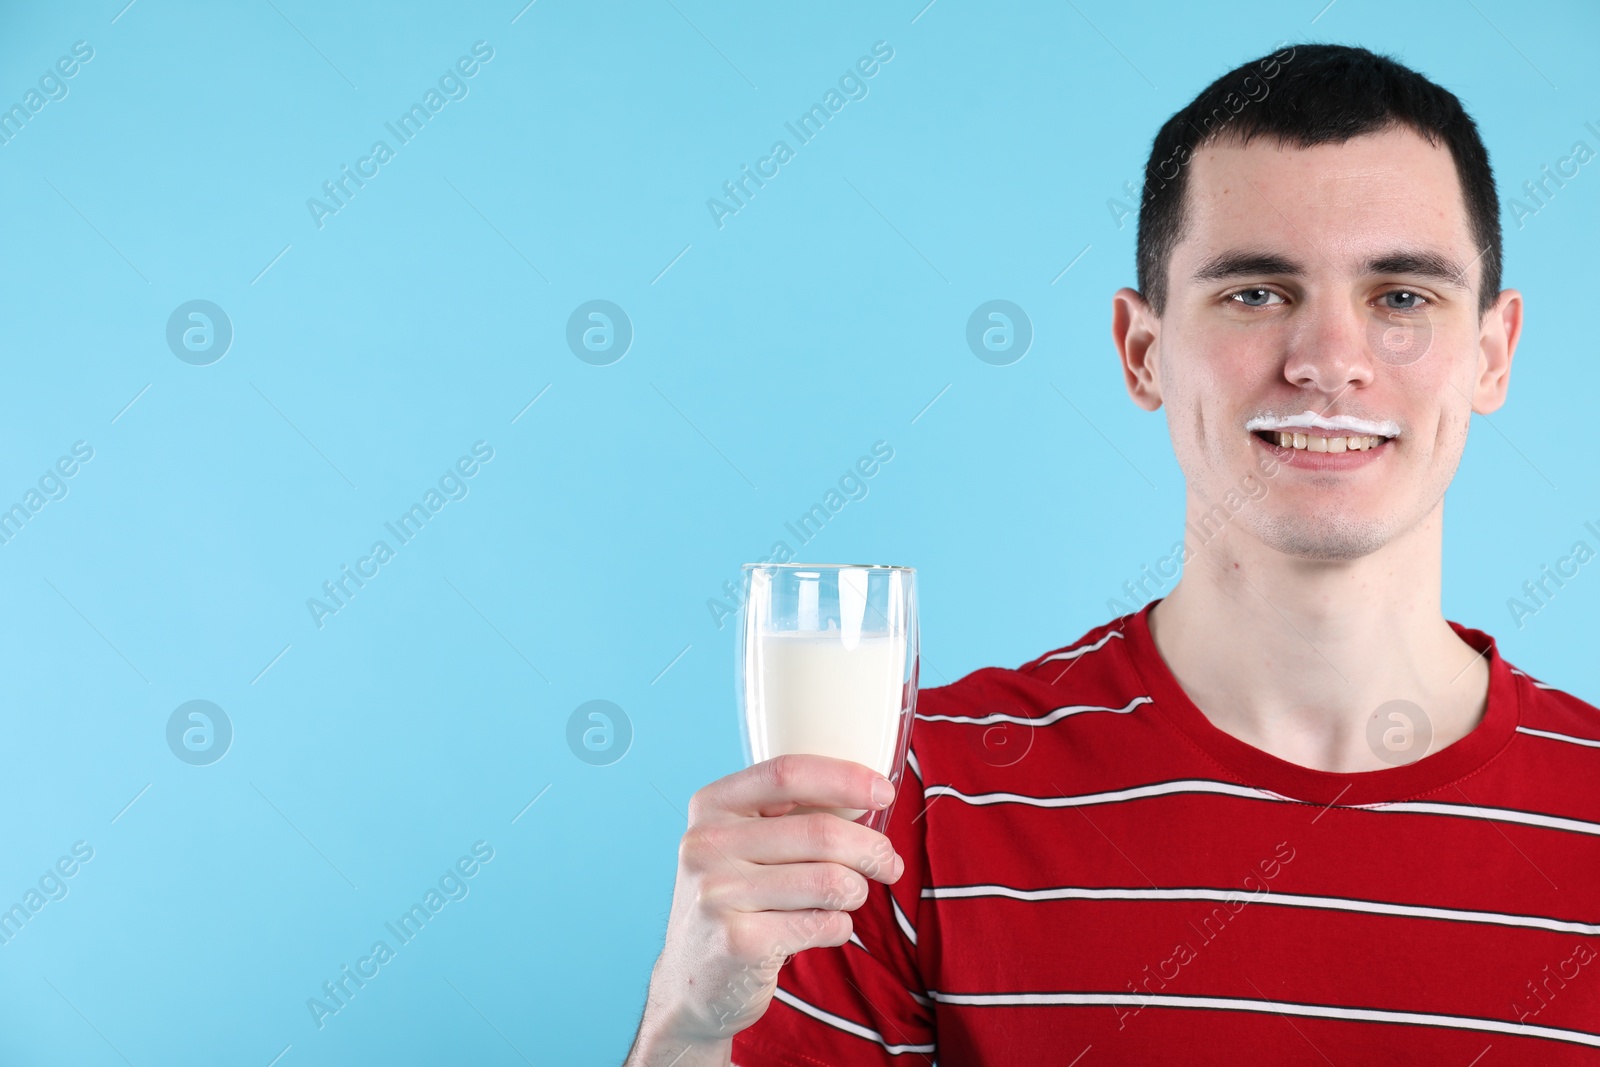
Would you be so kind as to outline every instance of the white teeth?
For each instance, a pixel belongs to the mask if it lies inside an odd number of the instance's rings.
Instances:
[[[1340,453],[1348,451],[1365,451],[1376,447],[1387,439],[1371,435],[1359,435],[1344,437],[1325,437],[1306,433],[1277,431],[1276,436],[1279,447],[1296,449],[1322,453]]]

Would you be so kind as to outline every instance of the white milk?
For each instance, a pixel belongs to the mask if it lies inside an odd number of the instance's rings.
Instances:
[[[747,672],[746,716],[755,762],[783,754],[810,753],[857,761],[889,777],[896,748],[902,702],[906,656],[905,634],[857,636],[854,646],[848,648],[840,631],[761,633],[754,639],[755,662]],[[802,808],[796,811],[825,810],[852,820],[863,814],[863,810]]]

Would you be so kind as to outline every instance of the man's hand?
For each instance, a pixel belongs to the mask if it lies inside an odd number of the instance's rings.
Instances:
[[[893,785],[868,767],[854,762],[813,755],[787,755],[770,759],[705,786],[691,798],[664,948],[654,967],[642,1024],[627,1065],[727,1065],[732,1036],[761,1018],[774,994],[777,972],[789,956],[811,947],[844,945],[854,930],[849,913],[866,901],[869,877],[890,885],[900,877],[904,864],[885,835],[827,812],[786,815],[799,806],[879,810],[893,800]]]

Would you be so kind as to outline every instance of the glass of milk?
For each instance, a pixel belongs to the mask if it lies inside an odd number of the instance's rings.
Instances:
[[[893,566],[786,563],[743,565],[742,642],[738,663],[738,697],[746,760],[749,765],[783,754],[810,753],[850,760],[869,766],[898,786],[914,720],[918,667],[918,630],[914,568]],[[869,813],[861,809],[797,808],[796,812],[825,810],[884,831],[891,808]]]

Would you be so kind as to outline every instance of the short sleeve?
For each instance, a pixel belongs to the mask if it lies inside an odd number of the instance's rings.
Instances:
[[[918,967],[916,923],[927,872],[923,791],[915,755],[910,755],[890,816],[887,835],[907,867],[893,887],[872,879],[867,900],[852,913],[854,934],[843,946],[807,949],[789,960],[778,975],[776,993],[764,1016],[733,1039],[732,1063],[738,1067],[823,1067],[881,1065],[888,1067],[923,1067],[934,1062],[936,1031],[934,1009]]]

